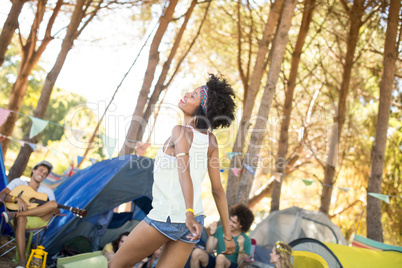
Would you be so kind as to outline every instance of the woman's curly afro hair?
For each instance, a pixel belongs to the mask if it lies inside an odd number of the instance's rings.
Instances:
[[[244,233],[248,231],[250,228],[254,220],[254,216],[252,212],[246,205],[242,204],[238,204],[231,206],[229,209],[229,215],[232,216],[236,216],[238,217],[238,221],[242,227],[241,228]]]
[[[229,127],[234,119],[234,115],[236,106],[234,101],[235,95],[233,89],[230,84],[228,84],[227,80],[219,76],[212,74],[208,74],[210,75],[209,79],[206,84],[208,88],[207,109],[205,114],[201,106],[197,107],[193,113],[196,118],[195,125],[197,129],[206,130],[210,128],[215,129],[221,127]]]

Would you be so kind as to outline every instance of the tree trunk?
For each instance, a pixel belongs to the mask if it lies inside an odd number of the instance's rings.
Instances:
[[[232,150],[234,152],[243,152],[246,134],[249,126],[249,122],[254,105],[255,99],[260,87],[262,77],[264,72],[266,56],[270,42],[271,42],[277,25],[279,20],[280,14],[283,4],[283,0],[277,0],[272,5],[264,31],[262,38],[259,43],[259,48],[250,81],[250,84],[247,89],[247,95],[244,96],[245,101],[244,102],[243,113],[238,130],[235,143]],[[240,178],[241,175],[237,176],[231,172],[229,172],[226,193],[229,206],[236,204],[236,197],[239,190]],[[242,156],[238,154],[235,154],[232,159],[230,164],[230,168],[240,168],[242,165]]]
[[[144,124],[140,125],[140,128],[137,135],[135,139],[139,141],[142,139],[146,126],[157,102],[162,91],[166,89],[167,85],[165,83],[169,69],[170,69],[172,61],[176,54],[177,50],[179,46],[185,30],[186,30],[188,22],[191,16],[197,1],[193,0],[189,8],[186,13],[184,21],[176,37],[168,58],[166,62],[164,63],[162,71],[155,86],[151,96],[149,100],[145,111],[143,117]],[[189,48],[182,59],[177,63],[176,70],[180,67],[181,62],[182,62],[194,43],[198,36],[208,11],[211,2],[209,2],[205,13],[204,18],[201,24],[197,34]],[[176,71],[170,79],[168,84],[170,84],[176,73]]]
[[[56,17],[64,1],[59,0],[53,10],[53,13],[49,20],[43,40],[36,50],[36,47],[38,40],[37,32],[42,21],[45,11],[47,0],[39,1],[36,15],[27,42],[23,47],[22,52],[22,58],[19,66],[18,75],[11,91],[8,104],[7,109],[15,112],[19,112],[23,99],[27,89],[28,78],[49,43],[53,38],[50,34]],[[0,133],[7,136],[11,135],[18,117],[17,113],[11,113],[6,122],[0,127]],[[6,155],[10,140],[6,139],[2,141],[3,156]]]
[[[144,112],[144,108],[147,102],[148,98],[149,91],[153,81],[156,68],[159,61],[159,55],[158,48],[163,36],[166,31],[167,27],[173,16],[174,11],[177,4],[178,0],[171,0],[166,10],[164,15],[160,19],[159,26],[156,32],[150,47],[150,49],[148,61],[148,65],[146,70],[142,87],[138,97],[136,107],[134,111],[130,125],[127,133],[125,141],[118,155],[127,155],[132,153],[135,147],[137,134],[141,126],[145,128],[142,116]]]
[[[384,160],[387,137],[387,129],[388,129],[393,85],[395,72],[395,65],[398,54],[398,47],[396,43],[399,20],[399,12],[401,8],[401,4],[400,0],[391,0],[390,4],[388,21],[386,33],[384,49],[383,68],[382,79],[380,87],[380,95],[375,138],[371,153],[371,166],[367,192],[381,193],[381,188],[384,165]],[[381,219],[381,200],[367,195],[367,237],[376,241],[383,242],[383,233]]]
[[[328,216],[329,212],[330,202],[333,188],[338,147],[346,115],[346,105],[352,69],[354,62],[354,56],[359,35],[359,31],[362,24],[362,18],[365,11],[364,0],[354,0],[352,7],[347,10],[349,16],[350,24],[347,40],[347,48],[345,60],[344,59],[341,87],[339,91],[338,110],[335,120],[335,125],[338,129],[333,129],[330,139],[330,147],[324,173],[323,187],[321,195],[321,204],[319,210]]]
[[[292,56],[291,68],[289,76],[287,91],[285,97],[284,109],[282,117],[283,119],[281,126],[276,165],[276,171],[281,174],[286,173],[287,163],[288,137],[288,131],[290,123],[294,93],[298,71],[298,67],[302,51],[312,18],[312,16],[315,6],[315,0],[306,0],[304,4],[304,8],[302,22],[300,28],[299,33],[294,52]],[[279,210],[282,181],[282,176],[279,181],[274,181],[271,200],[271,211]]]
[[[66,35],[63,40],[60,52],[53,67],[46,77],[37,106],[34,112],[33,116],[37,118],[43,119],[56,81],[64,64],[69,52],[73,46],[74,40],[78,38],[79,35],[78,28],[84,16],[85,11],[82,9],[86,0],[78,0],[72,15],[70,24],[68,26]],[[29,158],[33,151],[31,147],[27,144],[21,148],[16,160],[10,170],[8,176],[8,180],[10,181],[21,176],[27,165]],[[32,124],[31,124],[24,139],[24,140],[34,144],[38,142],[39,138],[39,134],[29,140],[29,135]],[[93,16],[89,18],[93,19]],[[88,24],[84,24],[84,27]]]
[[[18,19],[23,6],[27,0],[15,0],[13,1],[12,2],[12,6],[2,29],[2,31],[0,37],[0,67],[3,64],[8,46],[10,44],[16,28],[19,26]]]
[[[274,41],[272,55],[273,55],[269,69],[268,76],[258,114],[253,131],[251,135],[250,142],[246,156],[243,163],[255,168],[257,167],[259,160],[258,156],[262,143],[264,137],[269,114],[279,75],[285,52],[286,46],[288,42],[288,34],[291,24],[291,22],[297,2],[296,0],[285,0],[283,7],[283,10]],[[252,183],[254,176],[253,174],[243,168],[243,170],[240,182],[239,189],[235,202],[240,203],[247,204]]]

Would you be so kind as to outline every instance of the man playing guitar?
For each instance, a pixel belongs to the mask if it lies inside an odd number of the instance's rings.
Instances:
[[[2,215],[7,223],[14,219],[15,234],[18,251],[20,258],[19,265],[16,267],[25,267],[26,262],[25,257],[25,233],[26,229],[32,229],[46,226],[53,214],[59,213],[58,204],[56,203],[53,191],[48,187],[39,184],[48,176],[53,167],[52,164],[47,161],[42,161],[37,164],[34,167],[31,174],[31,180],[28,182],[18,178],[11,181],[0,193],[0,199],[2,199],[6,202],[16,203],[19,209],[14,212],[3,212]],[[40,206],[30,209],[28,204],[20,197],[11,195],[10,192],[16,187],[22,185],[29,186],[39,193],[45,193],[48,197],[49,202],[47,202]]]

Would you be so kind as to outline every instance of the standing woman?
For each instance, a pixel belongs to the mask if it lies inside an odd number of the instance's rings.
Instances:
[[[292,248],[287,244],[281,241],[277,241],[275,245],[270,254],[270,263],[274,264],[275,268],[293,268],[292,263],[291,265]]]
[[[118,268],[131,267],[164,245],[157,267],[184,267],[195,243],[199,242],[204,219],[204,214],[201,196],[201,183],[207,171],[211,182],[212,193],[222,222],[226,249],[223,253],[229,255],[235,251],[235,244],[229,226],[228,206],[225,193],[221,183],[218,146],[216,138],[209,130],[229,126],[234,118],[235,107],[233,90],[226,80],[211,74],[206,84],[185,94],[178,105],[184,114],[184,125],[177,125],[173,128],[171,137],[158,152],[155,159],[152,209],[148,215],[130,234],[128,238],[109,263],[109,268]]]

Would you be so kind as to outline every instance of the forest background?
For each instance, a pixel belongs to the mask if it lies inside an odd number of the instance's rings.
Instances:
[[[80,168],[90,165],[89,159],[102,159],[136,152],[154,158],[157,149],[169,135],[168,129],[181,120],[175,105],[184,93],[204,83],[209,73],[222,73],[235,87],[237,98],[237,118],[230,130],[213,130],[220,143],[221,169],[229,204],[241,202],[250,205],[258,221],[273,211],[293,206],[322,211],[350,238],[360,223],[359,233],[376,240],[401,246],[402,232],[401,168],[402,160],[402,109],[401,1],[357,0],[197,1],[72,0],[15,0],[1,5],[1,18],[4,23],[0,37],[0,106],[2,114],[11,111],[0,128],[2,148],[9,180],[19,177],[39,160],[47,159],[55,163],[57,173],[63,173],[78,156],[83,157]],[[28,116],[49,122],[41,133],[30,138],[33,119]],[[207,202],[207,212],[213,214],[214,206]],[[212,200],[205,183],[205,199]],[[378,193],[384,201],[369,195]],[[152,144],[143,154],[145,143]]]

